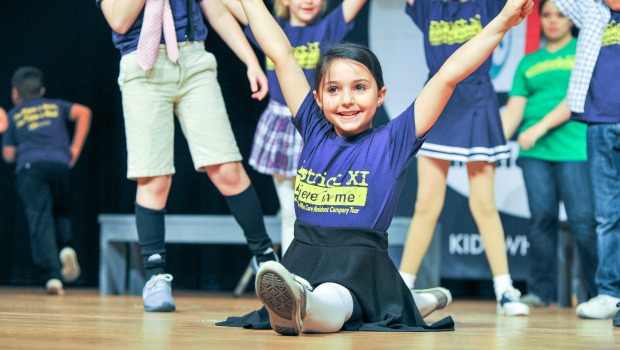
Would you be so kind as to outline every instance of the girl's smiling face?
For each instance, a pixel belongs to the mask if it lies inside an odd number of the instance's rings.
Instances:
[[[357,135],[371,128],[372,120],[378,107],[384,102],[386,87],[379,89],[376,80],[367,67],[360,63],[349,59],[335,59],[330,65],[319,86],[314,92],[314,98],[326,117],[334,126],[337,135],[341,137],[348,137]]]

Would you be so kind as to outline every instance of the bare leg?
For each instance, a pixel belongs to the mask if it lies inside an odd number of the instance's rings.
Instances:
[[[229,196],[237,195],[247,189],[251,184],[250,180],[245,170],[240,162],[230,162],[232,163],[227,163],[209,166],[205,167],[204,169],[213,183],[222,195]]]
[[[143,207],[155,210],[160,210],[165,208],[169,192],[171,187],[172,178],[171,174],[162,176],[140,178],[136,179],[138,183],[136,197],[136,202]]]
[[[434,159],[426,157],[418,157],[418,178],[417,197],[415,205],[415,210],[408,234],[403,253],[403,257],[400,266],[400,271],[415,275],[419,268],[432,239],[435,228],[444,203],[446,187],[446,179],[450,161]]]
[[[470,192],[469,205],[473,216],[479,230],[486,254],[493,276],[504,275],[509,273],[506,251],[504,231],[495,202],[494,189],[494,184],[495,164],[484,162],[471,162],[467,164],[470,187]]]

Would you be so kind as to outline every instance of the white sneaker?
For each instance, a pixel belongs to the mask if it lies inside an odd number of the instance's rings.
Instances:
[[[75,250],[70,247],[65,247],[60,251],[59,256],[62,265],[61,274],[65,282],[72,282],[79,278],[81,271],[80,267],[77,260],[77,256]]]
[[[160,274],[158,275],[153,275],[145,285],[143,291],[144,310],[152,312],[171,312],[177,310],[172,296],[171,287],[171,281],[173,280],[173,276],[169,274]]]
[[[284,266],[277,262],[273,261],[268,261],[261,264],[257,274],[255,284],[257,296],[258,296],[268,312],[270,317],[270,323],[273,330],[282,335],[290,335],[295,336],[300,334],[306,314],[306,293],[312,290],[311,285],[304,279],[289,272]]]
[[[497,315],[514,316],[525,316],[529,315],[529,306],[520,301],[521,292],[513,287],[509,287],[502,295],[501,299],[497,303]]]
[[[58,279],[53,278],[53,279],[48,280],[45,287],[48,294],[56,295],[60,295],[64,294],[63,286],[62,282]]]
[[[581,318],[590,319],[608,319],[613,317],[620,309],[617,305],[620,301],[620,299],[607,295],[599,295],[599,296],[592,298],[586,302],[584,302],[578,305],[576,311],[577,315]]]

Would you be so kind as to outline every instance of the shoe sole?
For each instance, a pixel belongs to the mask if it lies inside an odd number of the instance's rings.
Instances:
[[[46,285],[46,293],[52,295],[64,295],[64,290],[62,286],[63,285]]]
[[[77,261],[77,256],[73,253],[64,254],[61,258],[62,268],[61,272],[64,282],[72,282],[78,279],[81,273],[81,270]]]
[[[176,310],[176,308],[174,304],[170,305],[171,304],[167,304],[157,307],[148,307],[144,306],[144,310],[148,312],[172,312]]]
[[[301,311],[301,292],[297,286],[292,274],[285,269],[281,264],[269,261],[262,264],[258,272],[256,279],[256,291],[258,296],[268,311],[270,318],[270,323],[273,330],[282,335],[299,335],[303,324],[303,319]]]
[[[516,308],[516,310],[509,313],[505,311],[504,307],[498,304],[497,307],[497,315],[504,316],[528,316],[530,312],[529,313],[529,308],[528,306],[524,304],[525,307]]]

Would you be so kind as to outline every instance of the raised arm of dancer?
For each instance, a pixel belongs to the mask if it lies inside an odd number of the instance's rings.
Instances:
[[[264,4],[262,0],[240,0],[243,7],[253,33],[262,50],[274,63],[276,73],[287,104],[293,116],[296,116],[300,106],[310,90],[310,86],[302,70],[294,56],[293,50],[288,39],[282,30]]]
[[[239,25],[233,16],[225,6],[221,0],[204,0],[199,3],[203,13],[213,28],[230,48],[247,67],[247,75],[250,82],[252,93],[252,98],[261,100],[268,94],[268,81],[251,46]]]
[[[498,15],[474,37],[458,49],[443,65],[438,72],[429,81],[422,90],[415,102],[416,136],[420,137],[427,133],[432,126],[450,98],[456,85],[479,67],[492,53],[509,29],[519,24],[533,9],[534,5],[533,0],[509,0]]]
[[[357,15],[366,2],[366,0],[344,0],[342,5],[343,9],[344,18],[346,23],[349,23],[354,20]]]
[[[131,27],[136,20],[145,5],[146,0],[101,0],[100,6],[106,20],[112,29],[119,34],[125,34]]]

